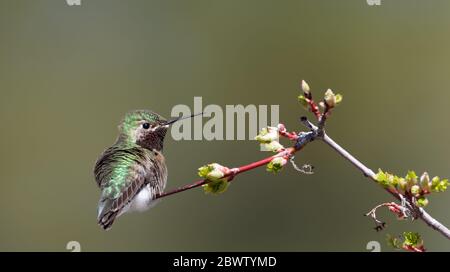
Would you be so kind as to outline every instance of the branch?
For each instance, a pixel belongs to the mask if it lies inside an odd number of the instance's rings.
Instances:
[[[321,139],[343,157],[350,162],[356,167],[367,177],[378,183],[377,179],[375,177],[376,174],[370,169],[363,164],[349,153],[343,148],[334,141],[327,135],[325,133]],[[435,219],[430,215],[422,208],[415,205],[409,202],[407,206],[413,207],[416,211],[416,216],[425,222],[429,226],[443,235],[448,239],[450,239],[450,230],[444,225]],[[401,196],[397,193],[392,192],[386,189],[387,192],[394,196],[397,200],[402,200]]]
[[[231,182],[236,175],[246,172],[259,167],[264,166],[271,162],[274,158],[279,157],[291,157],[294,153],[298,151],[296,148],[291,147],[278,152],[277,154],[263,159],[252,163],[235,168],[229,169],[229,172],[223,178],[229,178],[228,181]],[[154,199],[158,199],[182,192],[188,190],[198,187],[202,186],[210,182],[210,180],[204,179],[187,185],[174,189],[170,191],[159,194],[156,195]]]
[[[277,128],[267,128],[264,134],[258,135],[256,139],[261,143],[271,146],[277,154],[252,163],[231,169],[217,164],[212,164],[205,167],[215,168],[208,172],[218,170],[214,174],[214,179],[206,178],[184,186],[156,195],[154,199],[162,198],[195,188],[206,185],[215,181],[220,181],[226,184],[234,179],[234,177],[240,174],[265,165],[273,164],[274,159],[283,158],[283,164],[277,166],[272,172],[278,171],[285,163],[288,159],[292,159],[295,153],[301,150],[310,142],[318,139],[324,142],[363,173],[363,175],[378,183],[377,174],[349,153],[326,134],[324,130],[325,124],[333,108],[342,100],[342,96],[334,93],[328,89],[323,100],[320,104],[324,110],[321,114],[318,105],[312,100],[312,95],[306,82],[302,81],[302,86],[303,94],[298,97],[301,104],[315,115],[318,121],[318,127],[311,123],[305,116],[299,120],[310,130],[307,132],[301,132],[297,134],[294,132],[287,132],[285,126],[280,123]],[[385,225],[375,217],[375,209],[382,206],[390,207],[391,210],[404,217],[411,214],[413,219],[419,218],[429,226],[443,235],[450,240],[450,230],[426,212],[423,208],[418,206],[416,196],[411,194],[412,191],[400,193],[396,190],[385,186],[385,190],[402,203],[401,205],[394,203],[386,203],[378,206],[368,214],[377,222],[377,230],[380,223],[383,227]],[[274,138],[273,131],[277,131],[275,136],[281,136],[295,142],[293,146],[286,148],[282,147]],[[401,215],[398,211],[402,211]]]

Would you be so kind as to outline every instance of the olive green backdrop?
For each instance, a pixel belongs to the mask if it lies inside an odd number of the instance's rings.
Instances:
[[[305,113],[296,100],[300,79],[307,79],[317,96],[329,87],[344,94],[344,101],[329,121],[327,133],[375,171],[379,166],[403,175],[409,168],[445,177],[450,176],[449,158],[450,42],[450,1],[382,0],[381,6],[370,6],[364,1],[269,1],[265,0],[225,1],[154,1],[82,0],[82,5],[70,7],[64,1],[0,0],[0,251],[66,251],[66,243],[72,240],[80,242],[83,251],[249,251],[365,251],[368,241],[379,241],[383,251],[390,250],[384,241],[386,233],[399,234],[403,231],[420,231],[428,249],[439,251],[450,250],[450,242],[421,222],[401,222],[384,210],[379,215],[390,224],[384,232],[375,233],[373,222],[362,215],[378,203],[392,200],[389,195],[361,175],[357,170],[322,143],[312,143],[295,158],[300,163],[310,163],[316,167],[316,175],[303,175],[288,167],[275,176],[260,169],[239,176],[226,193],[219,196],[205,195],[200,188],[165,199],[151,211],[121,216],[111,230],[105,233],[96,223],[96,209],[99,191],[93,180],[92,168],[97,156],[115,140],[118,124],[124,113],[132,109],[149,108],[167,117],[175,104],[193,105],[193,96],[203,96],[203,104],[280,104],[280,119],[291,129],[300,130],[298,118]],[[196,169],[203,164],[216,161],[229,166],[237,166],[266,156],[254,141],[175,141],[168,136],[164,145],[169,169],[169,188],[197,180]],[[450,193],[432,196],[428,210],[446,225],[450,225]]]

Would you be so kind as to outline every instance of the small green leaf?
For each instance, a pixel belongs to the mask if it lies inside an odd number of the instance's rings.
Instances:
[[[447,189],[449,182],[448,184],[448,179],[439,180],[441,179],[438,177],[434,177],[432,180],[432,182],[431,187],[432,191],[437,192],[443,192]]]
[[[198,169],[198,175],[203,178],[207,178],[208,174],[212,171],[214,170],[214,166],[212,164],[208,164],[203,166]]]
[[[423,243],[420,235],[418,234],[420,233],[412,232],[404,232],[403,235],[404,240],[403,245],[408,246],[417,247],[422,245]]]
[[[396,189],[398,185],[401,178],[397,176],[393,176],[393,178],[391,182],[392,186],[396,187]]]
[[[416,200],[417,204],[417,206],[422,207],[424,207],[428,205],[429,204],[429,200],[425,197],[421,196],[423,197],[421,197]]]
[[[375,176],[375,178],[379,184],[393,192],[394,192],[398,191],[396,187],[399,181],[399,177],[396,176],[386,172],[383,172],[380,168],[378,172]]]
[[[387,241],[388,245],[396,249],[401,249],[402,245],[402,244],[399,238],[391,235],[389,234],[387,234]]]
[[[411,185],[411,186],[417,183],[418,177],[414,171],[408,171],[408,172],[405,178]]]
[[[438,186],[437,185],[440,181],[440,177],[436,176],[432,178],[431,183],[432,187]]]
[[[229,185],[228,181],[225,179],[220,179],[218,180],[211,181],[208,183],[203,185],[204,192],[206,193],[215,194],[215,195],[220,194],[226,191]]]
[[[386,181],[384,180],[388,180],[387,179],[386,173],[385,173],[380,169],[379,169],[377,174],[375,175],[375,179],[380,183]]]
[[[302,106],[306,109],[308,109],[309,105],[307,100],[305,96],[303,95],[299,95],[298,98],[298,100]]]
[[[268,172],[277,173],[282,170],[282,167],[286,164],[287,160],[285,158],[279,157],[275,157],[277,158],[272,159],[272,161],[267,164],[266,169]]]
[[[339,94],[336,94],[335,97],[336,101],[336,105],[340,104],[341,103],[343,99],[343,95]]]
[[[226,167],[219,165],[221,164],[216,163],[213,163],[206,165],[199,168],[198,175],[203,178],[212,181],[214,181],[222,179],[225,175],[225,171]]]

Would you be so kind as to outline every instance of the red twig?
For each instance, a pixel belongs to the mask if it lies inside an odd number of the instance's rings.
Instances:
[[[294,132],[288,132],[285,127],[284,124],[279,124],[278,127],[278,131],[279,135],[288,138],[290,140],[295,141],[297,140],[299,136]]]
[[[322,115],[322,114],[319,109],[318,105],[316,104],[312,98],[310,99],[307,100],[307,101],[310,107],[310,111],[314,114],[317,119],[320,120]]]
[[[271,156],[256,162],[252,163],[236,168],[234,168],[238,170],[235,172],[231,171],[234,172],[234,175],[245,172],[258,167],[268,164],[273,159],[277,157],[289,157],[296,152],[296,149],[292,147],[287,148],[281,151],[275,155]]]
[[[229,178],[228,181],[231,182],[233,178],[237,175],[248,171],[265,165],[271,162],[273,158],[280,157],[285,157],[287,158],[293,155],[297,151],[294,147],[290,147],[279,151],[277,154],[252,163],[235,168],[230,169],[230,171],[223,176]],[[204,179],[193,183],[174,189],[170,191],[159,194],[155,196],[155,199],[158,199],[188,190],[201,186],[205,184],[209,183],[209,180]]]
[[[403,248],[403,249],[407,251],[416,252],[424,252],[426,251],[424,247],[422,246],[418,247],[405,245],[401,247]]]

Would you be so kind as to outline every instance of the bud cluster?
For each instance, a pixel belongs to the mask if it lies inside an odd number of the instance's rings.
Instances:
[[[267,164],[266,169],[268,172],[277,173],[281,170],[284,165],[286,165],[287,161],[288,160],[284,157],[275,157]]]
[[[203,188],[206,193],[219,194],[225,192],[229,185],[227,177],[231,172],[230,169],[217,163],[212,163],[207,165],[203,166],[198,169],[198,175],[203,178],[209,181],[209,182],[203,185]]]
[[[431,179],[426,171],[419,178],[414,171],[409,171],[405,177],[399,177],[387,172],[383,172],[380,168],[375,177],[378,183],[387,189],[391,192],[414,197],[416,200],[416,206],[423,207],[428,205],[429,201],[425,196],[433,192],[444,192],[447,188],[448,184],[448,179],[441,179],[436,176]]]
[[[396,249],[404,249],[408,251],[417,252],[424,252],[425,250],[423,243],[423,241],[419,233],[413,232],[404,232],[401,236],[397,237],[396,237],[389,235],[387,236],[387,240],[389,245]]]
[[[262,149],[274,152],[278,152],[285,148],[278,142],[279,136],[279,132],[277,127],[265,127],[267,128],[263,128],[260,132],[255,138],[260,144]]]
[[[301,84],[301,88],[303,92],[304,93],[298,96],[298,100],[303,107],[307,110],[314,112],[318,111],[318,109],[312,99],[312,96],[309,85],[303,80]],[[330,89],[329,89],[325,92],[323,100],[319,103],[320,106],[328,110],[329,110],[335,107],[342,102],[343,96],[340,94],[336,94]]]

